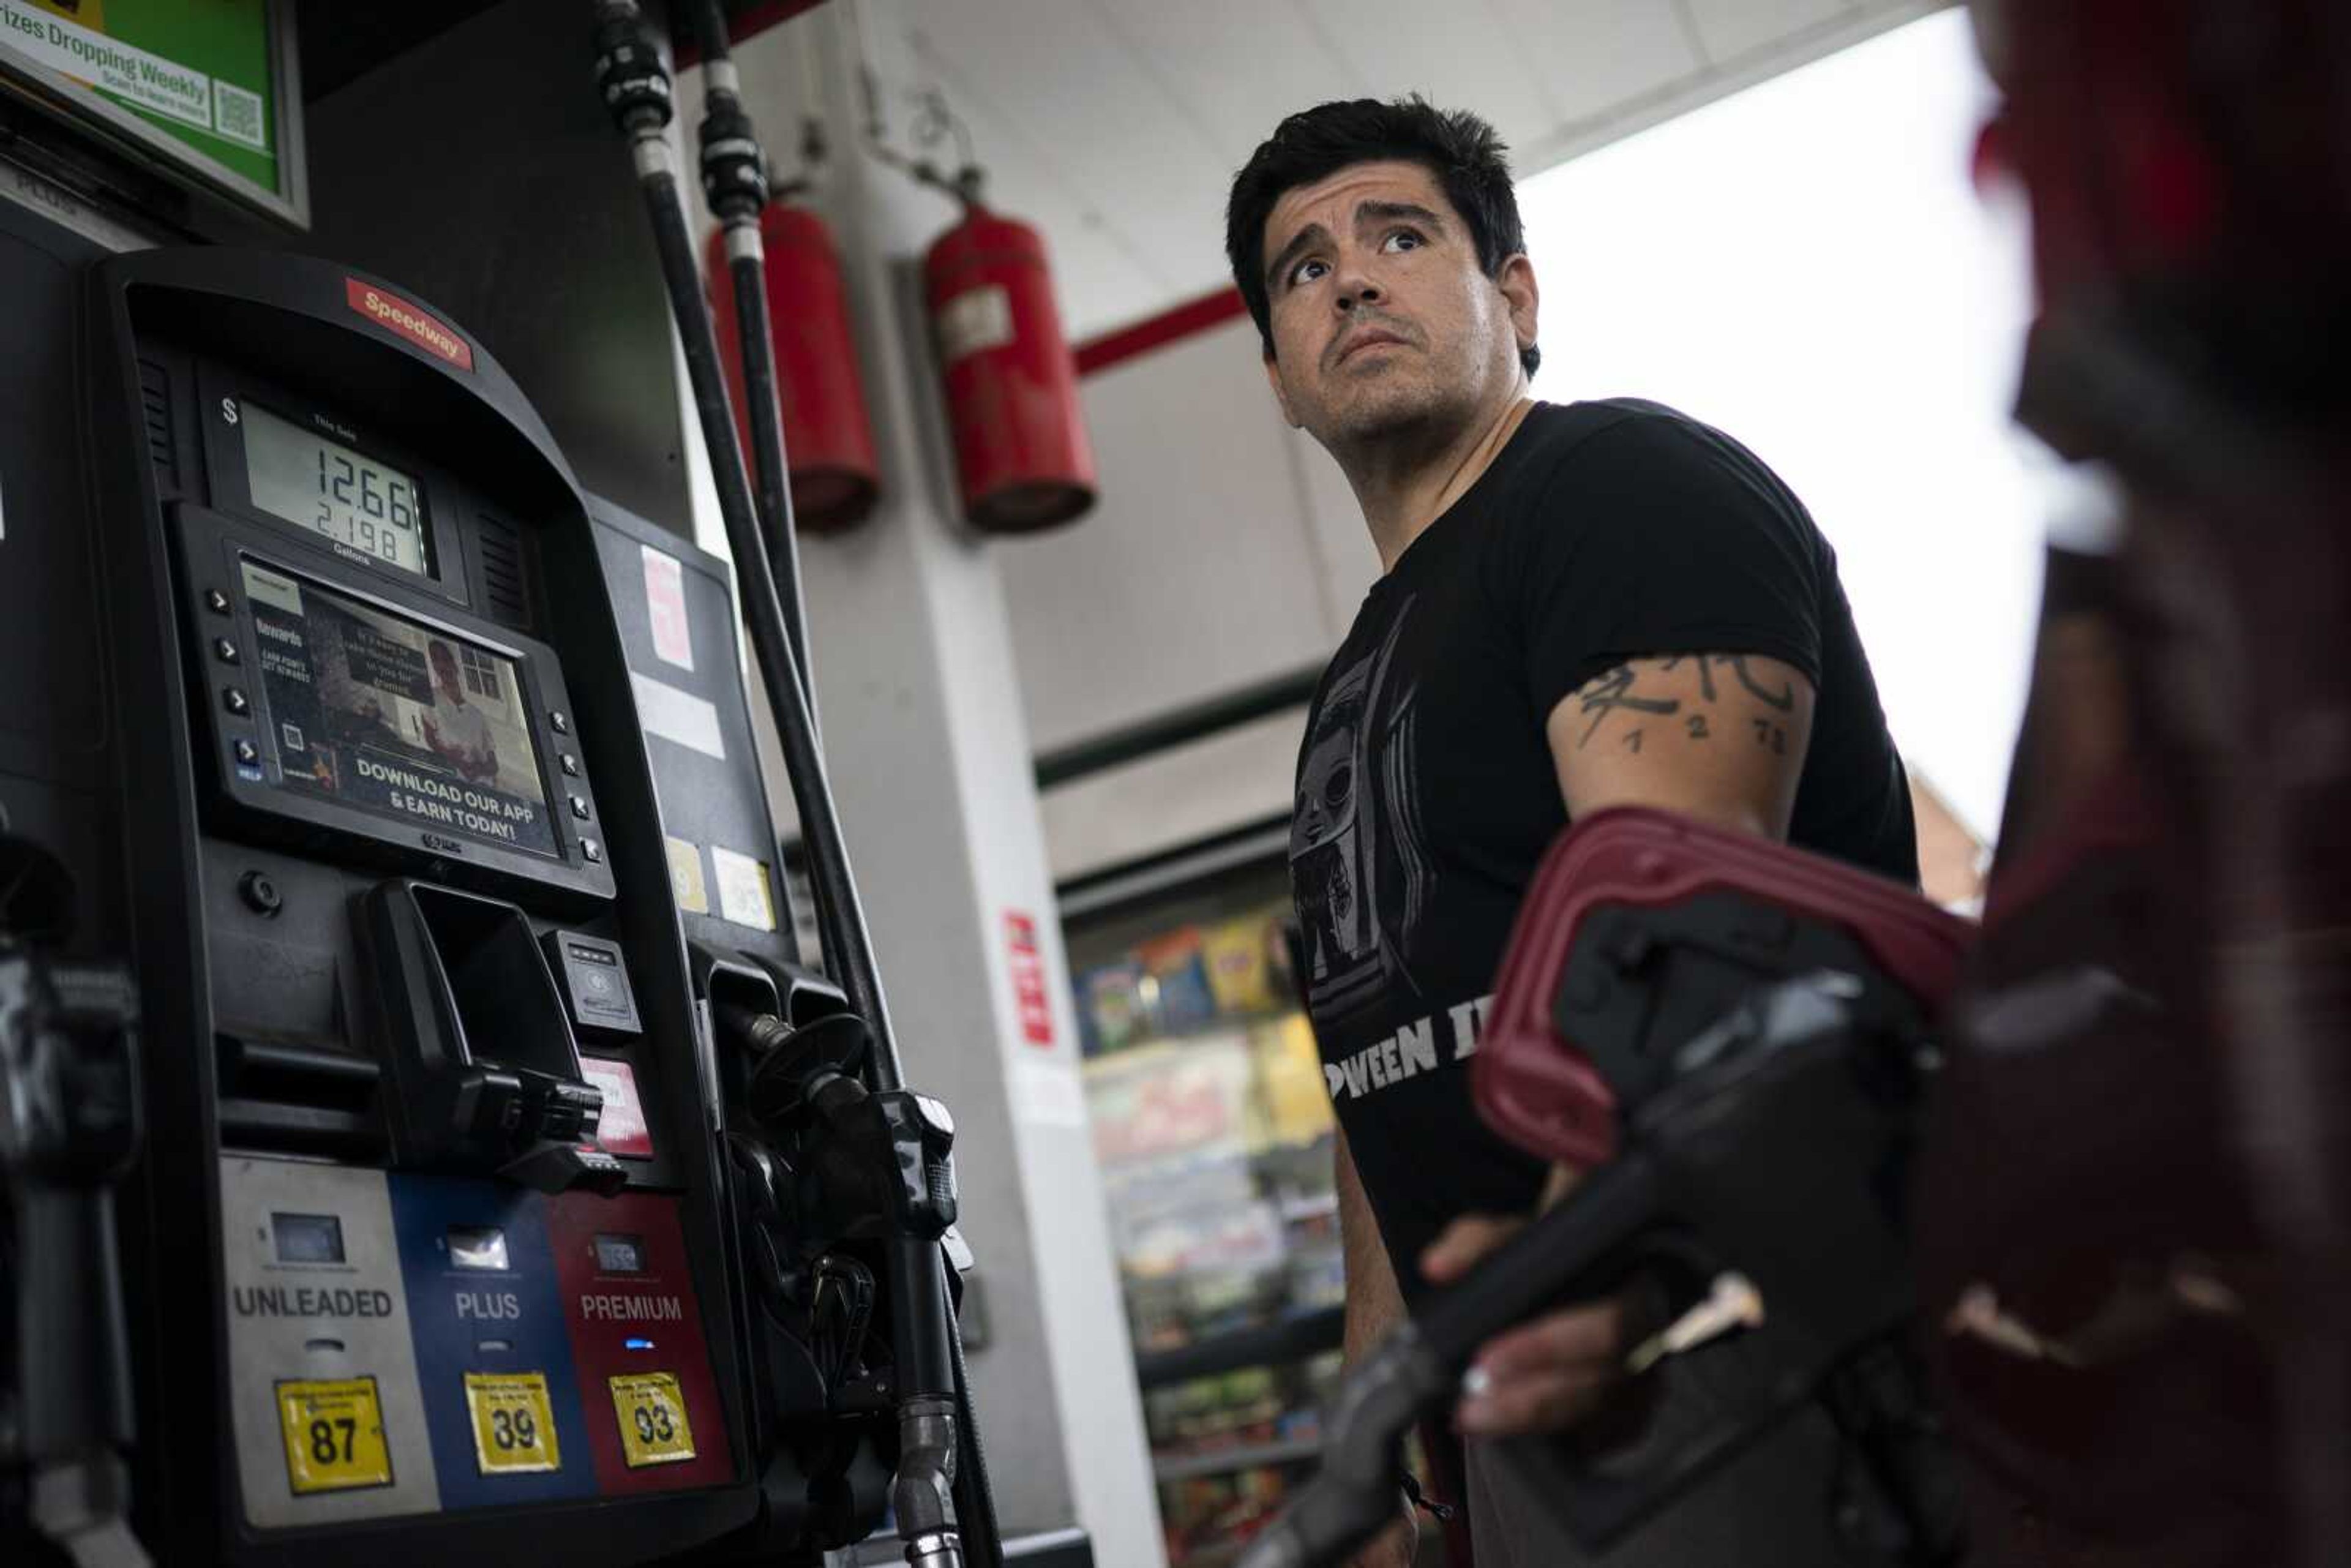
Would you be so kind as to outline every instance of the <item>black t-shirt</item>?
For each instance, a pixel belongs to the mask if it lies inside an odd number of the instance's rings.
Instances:
[[[1915,884],[1917,846],[1907,787],[1828,546],[1796,497],[1752,455],[1721,434],[1653,402],[1616,400],[1534,407],[1489,467],[1372,589],[1314,696],[1300,761],[1289,859],[1315,1031],[1337,1114],[1407,1299],[1421,1288],[1416,1256],[1447,1223],[1467,1211],[1522,1212],[1538,1195],[1543,1167],[1487,1131],[1470,1100],[1468,1069],[1508,934],[1540,858],[1568,822],[1544,725],[1558,701],[1627,658],[1699,653],[1767,654],[1804,673],[1817,692],[1812,736],[1794,805],[1790,841]]]

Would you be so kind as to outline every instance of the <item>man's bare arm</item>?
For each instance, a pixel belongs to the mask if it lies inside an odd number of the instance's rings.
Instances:
[[[1335,1152],[1335,1180],[1345,1274],[1343,1361],[1351,1365],[1404,1317],[1404,1308],[1395,1275],[1362,1186],[1343,1131],[1337,1134]]]
[[[1561,701],[1548,717],[1547,733],[1564,800],[1572,821],[1613,805],[1641,805],[1677,811],[1715,824],[1779,841],[1786,836],[1811,731],[1815,695],[1810,681],[1792,665],[1760,654],[1689,653],[1632,660],[1605,672]]]
[[[1791,665],[1761,656],[1715,653],[1636,659],[1605,672],[1561,701],[1549,716],[1546,731],[1571,821],[1613,806],[1640,805],[1673,810],[1721,826],[1776,840],[1786,836],[1809,737],[1815,696],[1811,683]],[[1456,1423],[1467,1434],[1501,1436],[1562,1430],[1602,1409],[1623,1380],[1635,1303],[1631,1296],[1545,1314],[1482,1345],[1473,1366],[1473,1393],[1456,1408]],[[1519,1218],[1472,1215],[1458,1219],[1424,1256],[1423,1271],[1439,1284],[1457,1280],[1516,1231]],[[1554,1173],[1554,1194],[1567,1185]]]
[[[1338,1133],[1335,1143],[1334,1171],[1345,1277],[1343,1364],[1351,1366],[1404,1318],[1405,1312],[1395,1275],[1364,1190],[1343,1132]],[[1416,1550],[1418,1527],[1411,1507],[1399,1494],[1400,1514],[1395,1522],[1351,1558],[1348,1568],[1408,1568]]]

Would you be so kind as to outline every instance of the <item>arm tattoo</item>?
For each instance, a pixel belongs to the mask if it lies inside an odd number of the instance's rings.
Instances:
[[[1781,689],[1774,693],[1761,683],[1750,669],[1748,654],[1677,654],[1665,659],[1657,665],[1662,674],[1675,672],[1686,660],[1697,665],[1703,700],[1712,705],[1719,697],[1712,673],[1715,667],[1729,667],[1746,693],[1782,713],[1792,711],[1794,698],[1792,687],[1783,681]]]
[[[1581,714],[1594,716],[1578,743],[1579,751],[1583,748],[1609,716],[1619,709],[1660,716],[1677,715],[1681,706],[1678,699],[1659,699],[1638,697],[1632,693],[1638,675],[1630,664],[1618,664],[1580,690]]]
[[[1794,693],[1792,684],[1783,681],[1781,689],[1776,693],[1770,691],[1755,679],[1748,666],[1748,661],[1745,655],[1717,655],[1718,662],[1729,664],[1742,686],[1749,694],[1775,710],[1784,713],[1792,711],[1794,704]]]

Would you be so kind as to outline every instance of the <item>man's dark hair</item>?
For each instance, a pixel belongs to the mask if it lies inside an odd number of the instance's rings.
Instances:
[[[1227,211],[1227,249],[1235,281],[1260,332],[1266,356],[1273,358],[1270,298],[1264,269],[1265,228],[1276,202],[1286,193],[1357,163],[1391,161],[1416,162],[1430,170],[1469,232],[1486,274],[1498,277],[1504,260],[1524,249],[1524,237],[1504,144],[1489,123],[1467,110],[1439,110],[1416,96],[1390,101],[1366,99],[1326,102],[1287,117],[1235,177]],[[1539,349],[1531,345],[1520,350],[1521,363],[1531,377],[1540,361]]]

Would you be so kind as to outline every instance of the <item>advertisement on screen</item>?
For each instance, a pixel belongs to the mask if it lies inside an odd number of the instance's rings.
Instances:
[[[241,570],[254,616],[267,724],[275,743],[281,787],[332,799],[434,830],[503,847],[552,855],[558,852],[516,660],[248,559]]]

